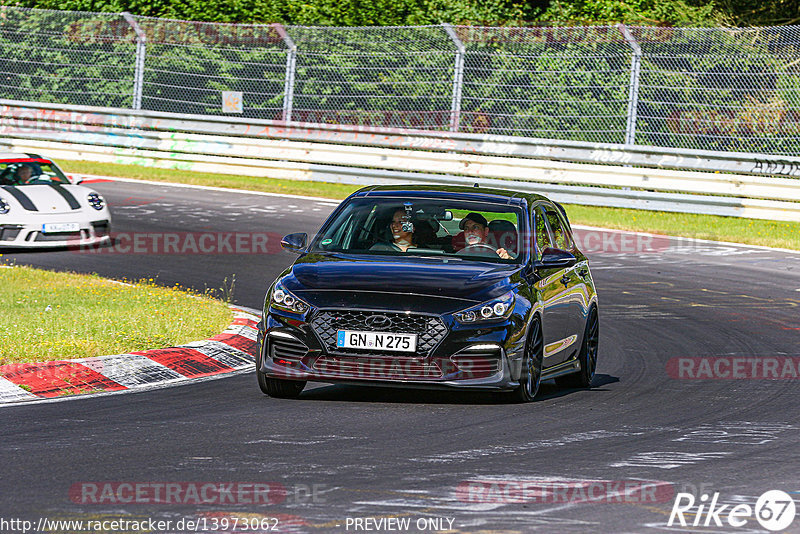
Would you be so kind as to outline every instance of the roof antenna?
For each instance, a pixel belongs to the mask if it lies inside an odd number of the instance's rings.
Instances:
[[[473,187],[477,188],[480,187],[479,183],[475,182],[477,183],[474,183]]]

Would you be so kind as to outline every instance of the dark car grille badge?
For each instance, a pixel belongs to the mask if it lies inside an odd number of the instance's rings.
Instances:
[[[376,314],[377,315],[372,315],[366,318],[365,321],[366,326],[372,328],[386,328],[391,326],[392,322],[390,318],[384,315]]]

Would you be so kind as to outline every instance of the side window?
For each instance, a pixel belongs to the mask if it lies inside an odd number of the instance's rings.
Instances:
[[[534,222],[536,246],[535,247],[537,258],[541,258],[542,251],[546,248],[553,246],[546,223],[546,218],[541,207],[536,207],[534,214]]]
[[[546,212],[547,220],[553,235],[555,247],[562,250],[571,250],[573,246],[571,237],[559,218],[558,214],[554,209],[550,208]]]

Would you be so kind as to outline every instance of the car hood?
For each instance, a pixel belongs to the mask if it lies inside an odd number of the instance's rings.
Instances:
[[[36,185],[10,186],[3,186],[0,190],[6,200],[15,203],[19,210],[43,214],[69,213],[83,208],[89,190],[83,187],[69,184],[54,184],[50,185],[38,184]]]
[[[409,302],[414,301],[433,312],[442,312],[446,309],[458,309],[502,295],[511,289],[516,275],[522,268],[518,265],[497,264],[449,258],[446,263],[443,258],[403,258],[399,260],[380,260],[349,255],[309,254],[297,260],[283,279],[284,286],[318,307],[383,307],[395,309],[409,309]]]

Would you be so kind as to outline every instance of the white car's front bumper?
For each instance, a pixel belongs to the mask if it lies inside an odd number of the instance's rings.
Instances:
[[[0,248],[27,248],[70,247],[91,246],[105,243],[111,240],[110,234],[111,228],[110,217],[108,211],[104,210],[98,213],[99,219],[88,220],[85,213],[75,213],[43,214],[37,217],[35,221],[4,221],[0,215]],[[49,223],[60,224],[77,223],[79,230],[72,232],[65,232],[47,233],[43,232],[44,225]]]

